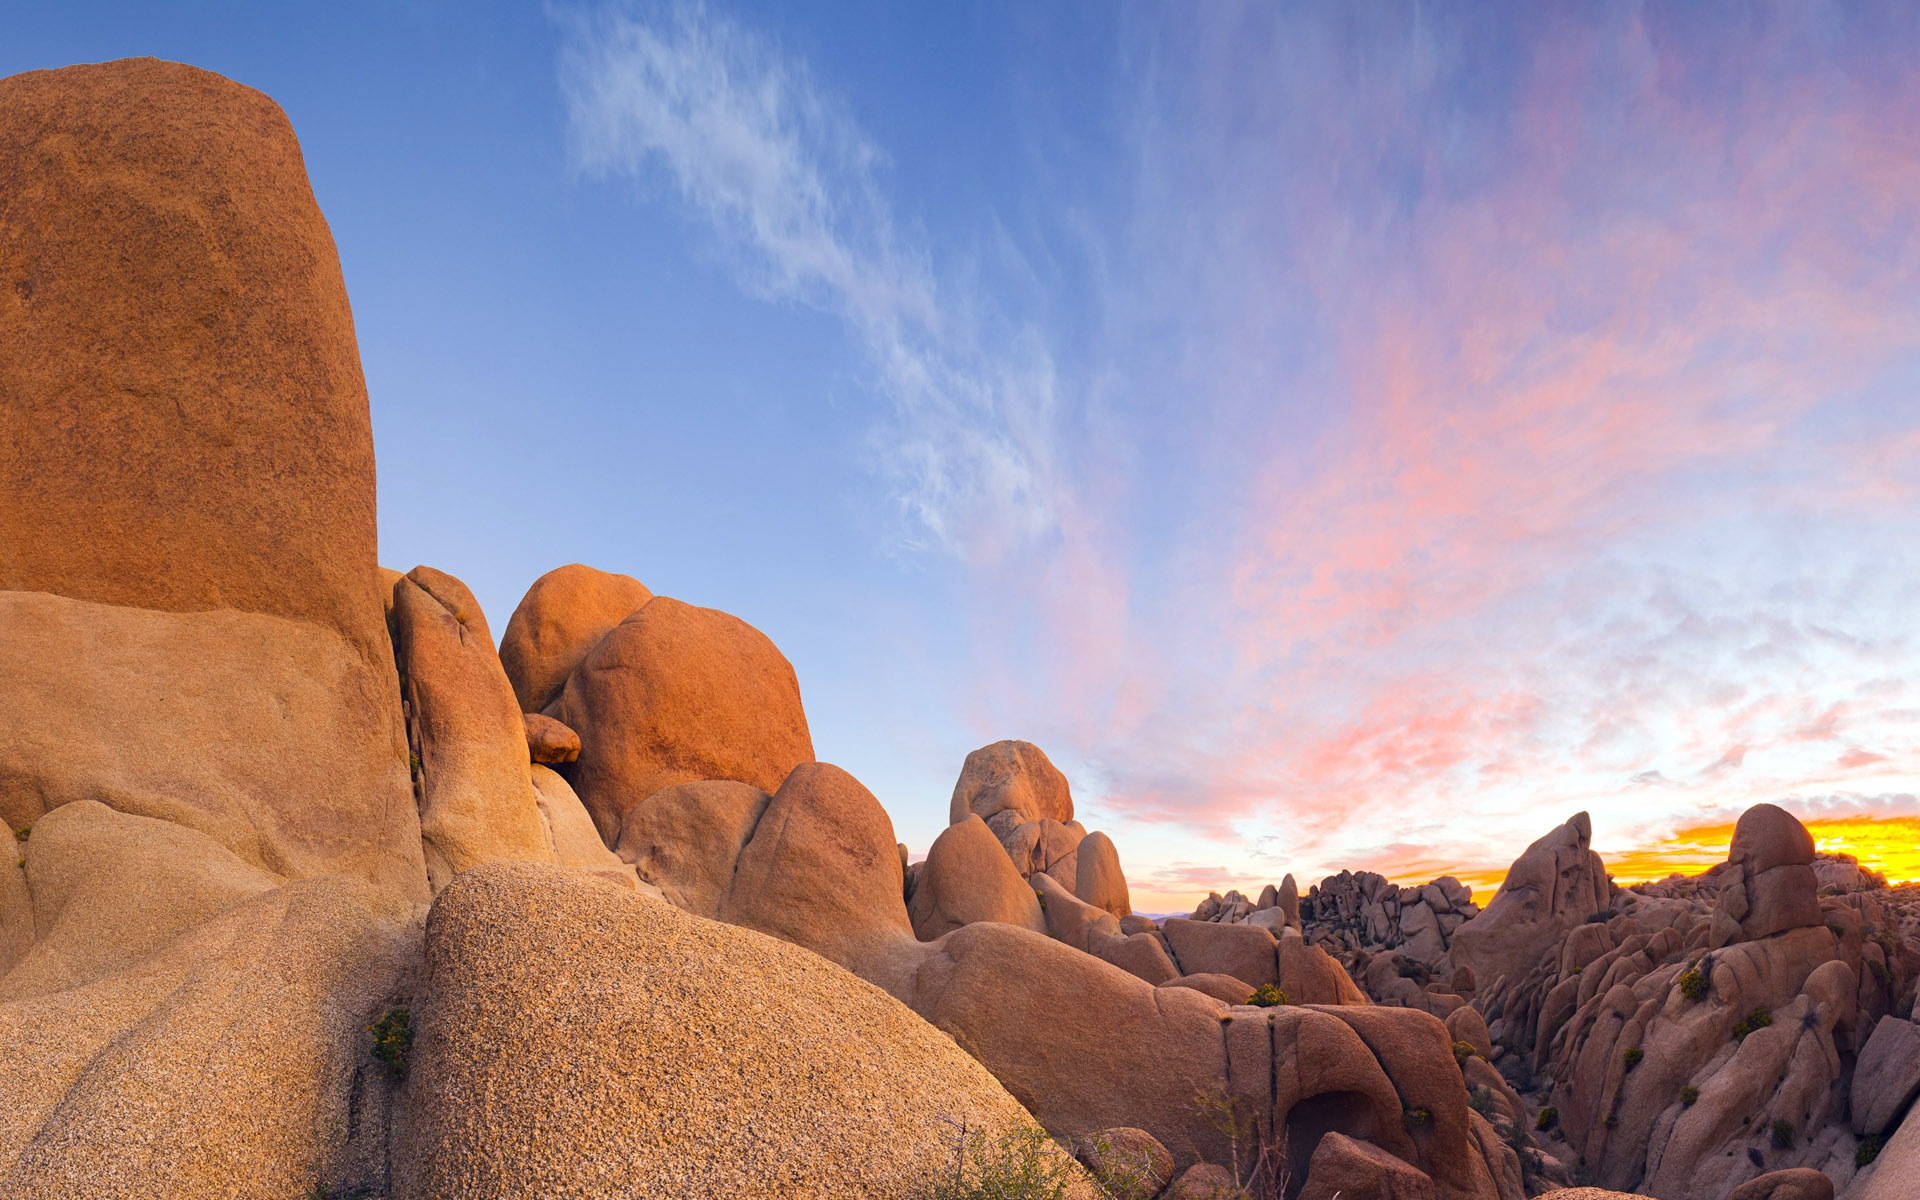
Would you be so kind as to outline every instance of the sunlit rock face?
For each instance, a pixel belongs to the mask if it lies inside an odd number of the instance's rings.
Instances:
[[[149,58],[14,75],[0,85],[0,397],[0,704],[0,815],[16,830],[79,798],[188,826],[277,877],[355,874],[401,905],[428,897],[377,558],[371,421],[348,301],[334,248],[285,114],[265,95],[203,70]]]
[[[1513,865],[1492,901],[1476,916],[1454,932],[1451,949],[1454,965],[1470,969],[1483,988],[1496,987],[1502,979],[1515,980],[1525,973],[1569,930],[1607,907],[1613,890],[1600,857],[1590,849],[1591,823],[1583,811],[1529,846]]]

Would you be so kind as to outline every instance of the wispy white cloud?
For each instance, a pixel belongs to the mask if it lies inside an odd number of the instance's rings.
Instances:
[[[867,356],[876,390],[890,403],[872,438],[877,469],[890,481],[907,543],[937,546],[974,562],[994,562],[1045,537],[1057,527],[1064,488],[1055,451],[1058,377],[1043,338],[994,309],[989,297],[953,282],[894,212],[881,188],[886,158],[802,62],[755,31],[701,5],[677,4],[564,12],[560,69],[575,165],[589,176],[630,179],[653,191],[669,191],[718,239],[741,285],[763,300],[801,305],[840,318]]]

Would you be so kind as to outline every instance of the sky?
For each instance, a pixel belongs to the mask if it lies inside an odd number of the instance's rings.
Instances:
[[[1920,865],[1920,9],[1903,4],[603,4],[106,4],[0,8],[0,73],[146,53],[196,63],[268,92],[289,112],[340,252],[373,404],[383,562],[439,566],[469,583],[498,633],[533,578],[568,561],[636,575],[657,592],[734,613],[770,635],[796,667],[818,753],[868,784],[917,858],[938,834],[965,753],[1005,736],[1035,741],[1069,774],[1081,820],[1114,836],[1140,909],[1176,912],[1210,891],[1367,868],[1410,882],[1449,872],[1485,888],[1529,842],[1581,809],[1622,881],[1716,860],[1741,809],[1771,800],[1898,877]]]

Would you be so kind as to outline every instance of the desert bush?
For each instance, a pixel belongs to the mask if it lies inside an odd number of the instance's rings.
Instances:
[[[372,1053],[383,1065],[391,1077],[398,1078],[404,1075],[413,1036],[410,1021],[410,1011],[405,1007],[391,1008],[377,1020],[368,1026],[368,1030],[373,1036]]]
[[[1290,994],[1273,984],[1263,984],[1253,991],[1246,1003],[1250,1005],[1265,1007],[1285,1006],[1291,1003]]]
[[[1681,1087],[1679,1095],[1683,1107],[1691,1107],[1699,1099],[1699,1088],[1689,1084]]]
[[[1637,1046],[1626,1047],[1622,1052],[1622,1059],[1625,1071],[1630,1071],[1642,1061],[1644,1053],[1641,1047]]]
[[[1490,1117],[1493,1112],[1495,1103],[1495,1096],[1489,1088],[1482,1086],[1473,1089],[1469,1096],[1469,1104],[1472,1109],[1484,1117]]]
[[[1872,1135],[1862,1139],[1856,1148],[1854,1158],[1855,1168],[1863,1168],[1876,1160],[1883,1146],[1883,1138],[1878,1135]]]
[[[1706,978],[1698,968],[1694,967],[1687,970],[1679,976],[1678,985],[1683,996],[1691,1002],[1698,1002],[1705,998],[1708,991],[1708,983]]]
[[[1215,1084],[1212,1088],[1198,1093],[1194,1100],[1202,1118],[1227,1140],[1229,1162],[1219,1164],[1233,1177],[1236,1200],[1284,1200],[1291,1176],[1285,1141],[1263,1124],[1261,1106],[1227,1093],[1224,1084]]]
[[[1548,1106],[1540,1111],[1535,1121],[1535,1130],[1550,1131],[1558,1124],[1558,1116],[1556,1107]]]
[[[1773,1022],[1773,1016],[1769,1008],[1761,1007],[1755,1009],[1734,1024],[1732,1031],[1735,1040],[1740,1041],[1756,1030],[1770,1026]]]
[[[1454,1041],[1451,1046],[1452,1052],[1457,1064],[1463,1068],[1468,1059],[1475,1057],[1479,1053],[1472,1043],[1465,1041]]]
[[[1771,1122],[1770,1129],[1771,1142],[1774,1148],[1784,1150],[1793,1148],[1796,1131],[1791,1123],[1782,1117]]]
[[[1070,1159],[1038,1125],[1025,1124],[1009,1129],[996,1138],[985,1137],[980,1130],[961,1124],[956,1135],[952,1177],[940,1180],[932,1192],[932,1200],[1064,1200],[1075,1169]]]
[[[1421,1128],[1429,1124],[1432,1118],[1431,1111],[1423,1107],[1414,1107],[1405,1109],[1403,1118],[1406,1126],[1409,1130]]]

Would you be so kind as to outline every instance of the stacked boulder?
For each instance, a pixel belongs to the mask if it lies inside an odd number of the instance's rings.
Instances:
[[[1214,997],[1198,986],[1157,986],[1102,957],[1114,944],[1144,944],[1171,958],[1271,981],[1284,969],[1279,943],[1264,929],[1169,921],[1165,930],[1131,915],[1133,934],[1119,932],[1119,922],[1037,871],[1022,886],[1038,896],[1040,922],[1012,890],[1018,872],[977,812],[952,825],[920,871],[922,888],[942,888],[942,880],[967,879],[966,887],[914,907],[903,897],[905,876],[888,816],[870,792],[826,763],[797,766],[770,801],[724,809],[701,791],[715,785],[676,785],[635,806],[623,827],[635,845],[659,843],[659,831],[705,825],[728,833],[698,839],[682,839],[680,856],[654,855],[641,872],[667,896],[703,897],[718,918],[806,947],[891,993],[970,1052],[997,1080],[1064,1143],[1082,1145],[1118,1130],[1137,1131],[1165,1150],[1180,1178],[1245,1177],[1249,1147],[1264,1146],[1269,1167],[1289,1162],[1300,1182],[1322,1141],[1331,1132],[1380,1148],[1442,1197],[1520,1198],[1520,1170],[1509,1146],[1470,1108],[1452,1047],[1452,1030],[1426,1013],[1371,1009],[1346,980],[1344,998],[1329,981],[1326,1003],[1261,1008]],[[931,913],[952,926],[928,942],[916,936],[913,911],[926,934]],[[1265,946],[1226,948],[1217,934],[1260,938]],[[1245,999],[1252,983],[1233,975],[1230,995]]]
[[[1209,893],[1188,920],[1221,925],[1255,927],[1271,931],[1282,946],[1281,956],[1299,958],[1306,949],[1344,977],[1360,1001],[1421,1009],[1443,1018],[1466,1003],[1446,976],[1451,934],[1478,913],[1469,889],[1450,876],[1422,885],[1400,887],[1377,873],[1343,871],[1300,895],[1291,873],[1278,885],[1267,885],[1252,901],[1240,892]],[[1318,973],[1331,979],[1331,973],[1323,966]]]
[[[1000,843],[1023,880],[1043,873],[1081,900],[1123,919],[1131,914],[1130,898],[1113,843],[1102,834],[1090,835],[1075,818],[1069,782],[1039,747],[1023,741],[1003,740],[968,754],[950,801],[950,825],[959,825],[971,816],[980,818]]]
[[[205,71],[149,58],[32,73],[0,81],[1,489],[11,500],[0,526],[0,809],[18,846],[0,872],[0,1195],[32,1200],[161,1195],[230,1197],[809,1194],[904,1196],[951,1165],[951,1120],[987,1138],[1038,1130],[1017,1101],[974,1060],[887,994],[806,952],[675,910],[642,892],[553,765],[592,753],[593,779],[708,778],[728,726],[649,765],[600,716],[634,697],[598,678],[580,687],[581,739],[518,698],[468,589],[441,571],[383,572],[376,562],[374,444],[340,268],[285,116],[267,97]],[[603,663],[678,661],[648,674],[644,703],[707,698],[701,658],[737,631],[724,619],[668,610],[595,654]],[[774,748],[749,744],[738,760],[777,787],[799,757],[791,727]],[[643,736],[704,725],[706,714],[685,708],[638,717]],[[793,1135],[791,1155],[759,1140],[764,1129]],[[1094,1195],[1081,1169],[1066,1161],[1077,1197]]]

